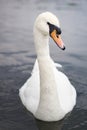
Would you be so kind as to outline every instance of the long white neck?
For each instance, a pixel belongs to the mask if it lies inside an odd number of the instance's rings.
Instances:
[[[37,57],[39,58],[40,57],[44,57],[44,56],[48,57],[50,55],[49,52],[49,43],[48,45],[49,39],[49,35],[45,35],[47,36],[41,34],[38,30],[35,29],[34,32],[34,40],[36,49]]]
[[[37,31],[35,38],[35,41],[37,56],[39,68],[40,80],[40,99],[38,108],[35,115],[36,117],[44,120],[52,120],[51,114],[55,116],[53,117],[56,118],[55,115],[57,115],[58,111],[58,100],[56,84],[55,80],[54,67],[55,69],[54,63],[50,57],[49,54],[49,43],[48,45],[49,38],[48,36],[44,36],[42,35]],[[48,118],[47,116],[48,114]]]

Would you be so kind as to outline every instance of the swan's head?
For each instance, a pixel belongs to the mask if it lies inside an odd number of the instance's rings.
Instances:
[[[45,13],[40,14],[37,18],[35,22],[35,23],[34,27],[44,36],[48,36],[49,35],[59,47],[60,48],[63,50],[65,50],[65,47],[60,35],[61,35],[61,30],[58,18],[53,14],[49,12],[45,12]]]

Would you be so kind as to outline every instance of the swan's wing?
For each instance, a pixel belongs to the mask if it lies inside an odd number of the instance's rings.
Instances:
[[[38,63],[36,59],[36,61],[33,69],[31,76],[20,89],[19,91],[19,95],[21,99],[23,104],[28,110],[34,114],[36,111],[39,103],[39,99],[40,93],[39,94],[40,90],[40,86],[39,75]]]
[[[62,68],[62,65],[58,63],[55,63],[55,66],[58,68]]]
[[[71,83],[70,82],[67,76],[63,73],[59,71],[55,70],[55,75],[57,87],[57,91],[60,102],[62,108],[66,113],[72,110],[74,106],[76,103],[76,93],[75,89]]]

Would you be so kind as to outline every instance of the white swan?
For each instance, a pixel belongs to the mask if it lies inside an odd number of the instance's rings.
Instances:
[[[66,114],[72,110],[76,103],[76,91],[74,87],[71,84],[65,74],[64,74],[58,70],[57,69],[54,62],[53,61],[50,56],[49,51],[49,35],[52,37],[55,42],[60,48],[64,50],[65,48],[60,36],[61,32],[60,25],[59,27],[59,22],[56,16],[49,12],[45,12],[45,13],[40,14],[37,18],[34,25],[34,39],[36,50],[37,55],[37,59],[34,66],[31,77],[27,80],[25,84],[21,87],[19,91],[19,95],[24,106],[38,119],[46,121],[57,121],[63,119]]]

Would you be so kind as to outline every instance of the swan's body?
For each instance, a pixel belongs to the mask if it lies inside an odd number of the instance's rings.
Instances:
[[[19,92],[20,97],[25,107],[37,118],[41,120],[48,121],[57,121],[62,119],[66,114],[72,110],[76,103],[76,92],[74,88],[69,81],[65,74],[64,74],[58,70],[57,69],[55,64],[51,58],[49,52],[49,43],[48,45],[49,37],[49,26],[55,25],[55,26],[59,27],[59,22],[57,18],[52,14],[48,12],[47,12],[38,16],[38,17],[36,20],[34,28],[34,36],[36,49],[37,55],[37,59],[34,66],[31,77],[30,77],[22,87]],[[64,45],[58,45],[63,49],[64,49]],[[52,23],[49,25],[47,24]],[[53,32],[52,30],[51,34]],[[55,41],[58,39],[54,40]]]

